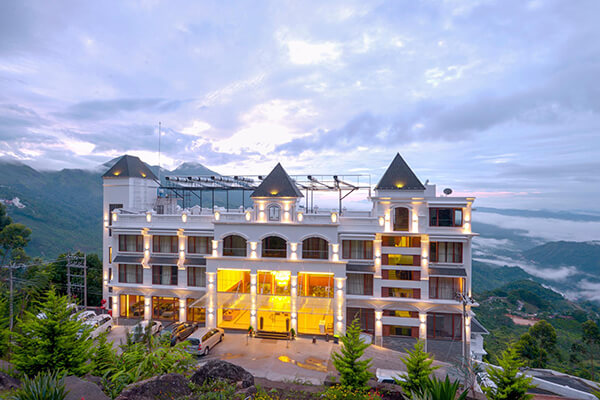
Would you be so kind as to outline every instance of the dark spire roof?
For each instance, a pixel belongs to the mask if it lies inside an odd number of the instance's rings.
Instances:
[[[414,173],[400,155],[398,152],[397,154],[377,185],[375,189],[378,190],[425,190],[425,188]]]
[[[251,197],[304,197],[296,185],[283,168],[279,162],[276,166],[254,191],[251,195]]]
[[[136,156],[124,155],[103,175],[103,178],[118,177],[129,177],[146,178],[156,180],[158,179],[148,166],[137,157]]]

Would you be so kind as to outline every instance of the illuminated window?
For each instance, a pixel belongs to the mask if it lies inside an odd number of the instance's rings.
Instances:
[[[393,247],[412,247],[416,248],[420,247],[420,237],[416,236],[382,236],[382,246]]]
[[[299,273],[298,276],[299,296],[327,297],[332,298],[334,293],[333,280],[333,274],[319,274]]]
[[[288,271],[258,271],[257,293],[263,295],[284,295],[289,296],[291,292],[291,273]]]
[[[387,256],[388,261],[386,265],[407,265],[411,266],[415,265],[415,256],[409,255],[393,255],[391,254]]]
[[[136,295],[119,295],[120,317],[133,318],[144,318],[144,297]]]
[[[233,270],[219,269],[217,275],[217,284],[219,292],[229,292],[246,293],[250,293],[250,271],[246,270]]]

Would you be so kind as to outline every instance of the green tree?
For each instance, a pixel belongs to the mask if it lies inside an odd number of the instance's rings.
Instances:
[[[359,321],[356,317],[347,328],[346,335],[340,338],[343,345],[340,351],[332,354],[332,360],[335,367],[340,374],[342,385],[357,389],[366,388],[366,384],[372,375],[368,370],[372,359],[358,360],[363,356],[365,349],[370,346],[360,338],[360,325]]]
[[[12,250],[22,250],[29,242],[32,231],[24,225],[19,223],[10,223],[3,228],[0,232],[0,256],[2,257],[2,261],[0,265],[4,265],[11,255]],[[23,251],[19,251],[18,255],[21,260],[23,257]]]
[[[590,361],[590,365],[591,379],[594,380],[595,374],[594,356],[600,343],[600,331],[597,323],[591,320],[588,320],[582,324],[582,341],[587,347],[587,354]]]
[[[547,353],[540,345],[536,339],[529,333],[526,333],[521,336],[516,344],[516,348],[520,356],[526,361],[529,366],[536,368],[545,368],[547,361]]]
[[[19,330],[14,334],[13,353],[13,362],[17,369],[29,376],[33,376],[41,372],[48,371],[63,370],[71,374],[84,375],[91,367],[88,363],[93,342],[87,339],[87,334],[81,322],[74,318],[66,296],[58,296],[51,288],[39,306],[39,312],[38,316],[27,310]]]
[[[438,366],[433,366],[434,359],[432,355],[424,351],[424,343],[418,340],[413,349],[408,351],[408,356],[404,358],[400,357],[407,369],[407,379],[404,381],[397,380],[396,383],[400,385],[407,395],[423,395],[430,381],[430,376],[433,371],[439,368]]]
[[[117,359],[117,355],[116,351],[113,347],[113,344],[107,340],[106,334],[101,334],[91,356],[91,373],[96,376],[104,376],[106,372],[115,367]]]
[[[527,394],[528,390],[534,387],[531,383],[533,379],[519,373],[519,367],[523,366],[518,357],[516,346],[511,345],[507,350],[503,351],[501,355],[498,359],[498,363],[500,368],[491,366],[486,369],[491,380],[495,383],[496,387],[484,387],[483,389],[486,395],[489,400],[527,400],[533,396]]]

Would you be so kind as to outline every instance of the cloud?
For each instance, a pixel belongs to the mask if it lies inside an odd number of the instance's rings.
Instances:
[[[173,111],[180,107],[185,101],[177,100],[155,99],[140,99],[128,98],[130,99],[100,100],[83,101],[68,107],[66,111],[57,113],[58,116],[77,120],[80,119],[86,120],[87,119],[96,120],[100,119],[113,118],[123,113],[135,112],[142,110],[146,112],[168,112]]]
[[[342,51],[339,44],[332,42],[311,43],[306,41],[298,40],[290,40],[285,43],[288,49],[289,54],[289,58],[292,63],[303,65],[314,64],[319,64],[327,62],[332,62],[338,60],[342,54]]]
[[[567,278],[577,274],[577,268],[573,266],[563,266],[556,268],[544,268],[532,263],[525,262],[508,257],[495,256],[497,257],[473,257],[474,260],[496,265],[501,266],[517,266],[521,268],[530,275],[549,280],[558,282],[567,280]]]

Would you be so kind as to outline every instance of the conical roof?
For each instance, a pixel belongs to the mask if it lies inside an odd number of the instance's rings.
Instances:
[[[283,168],[279,162],[275,167],[254,191],[251,195],[251,197],[304,197],[296,185]]]
[[[375,189],[378,190],[425,190],[425,188],[411,169],[398,152],[397,154],[377,185]]]
[[[118,177],[131,177],[144,178],[158,180],[158,179],[148,166],[137,157],[129,155],[123,155],[103,176],[103,178]]]

